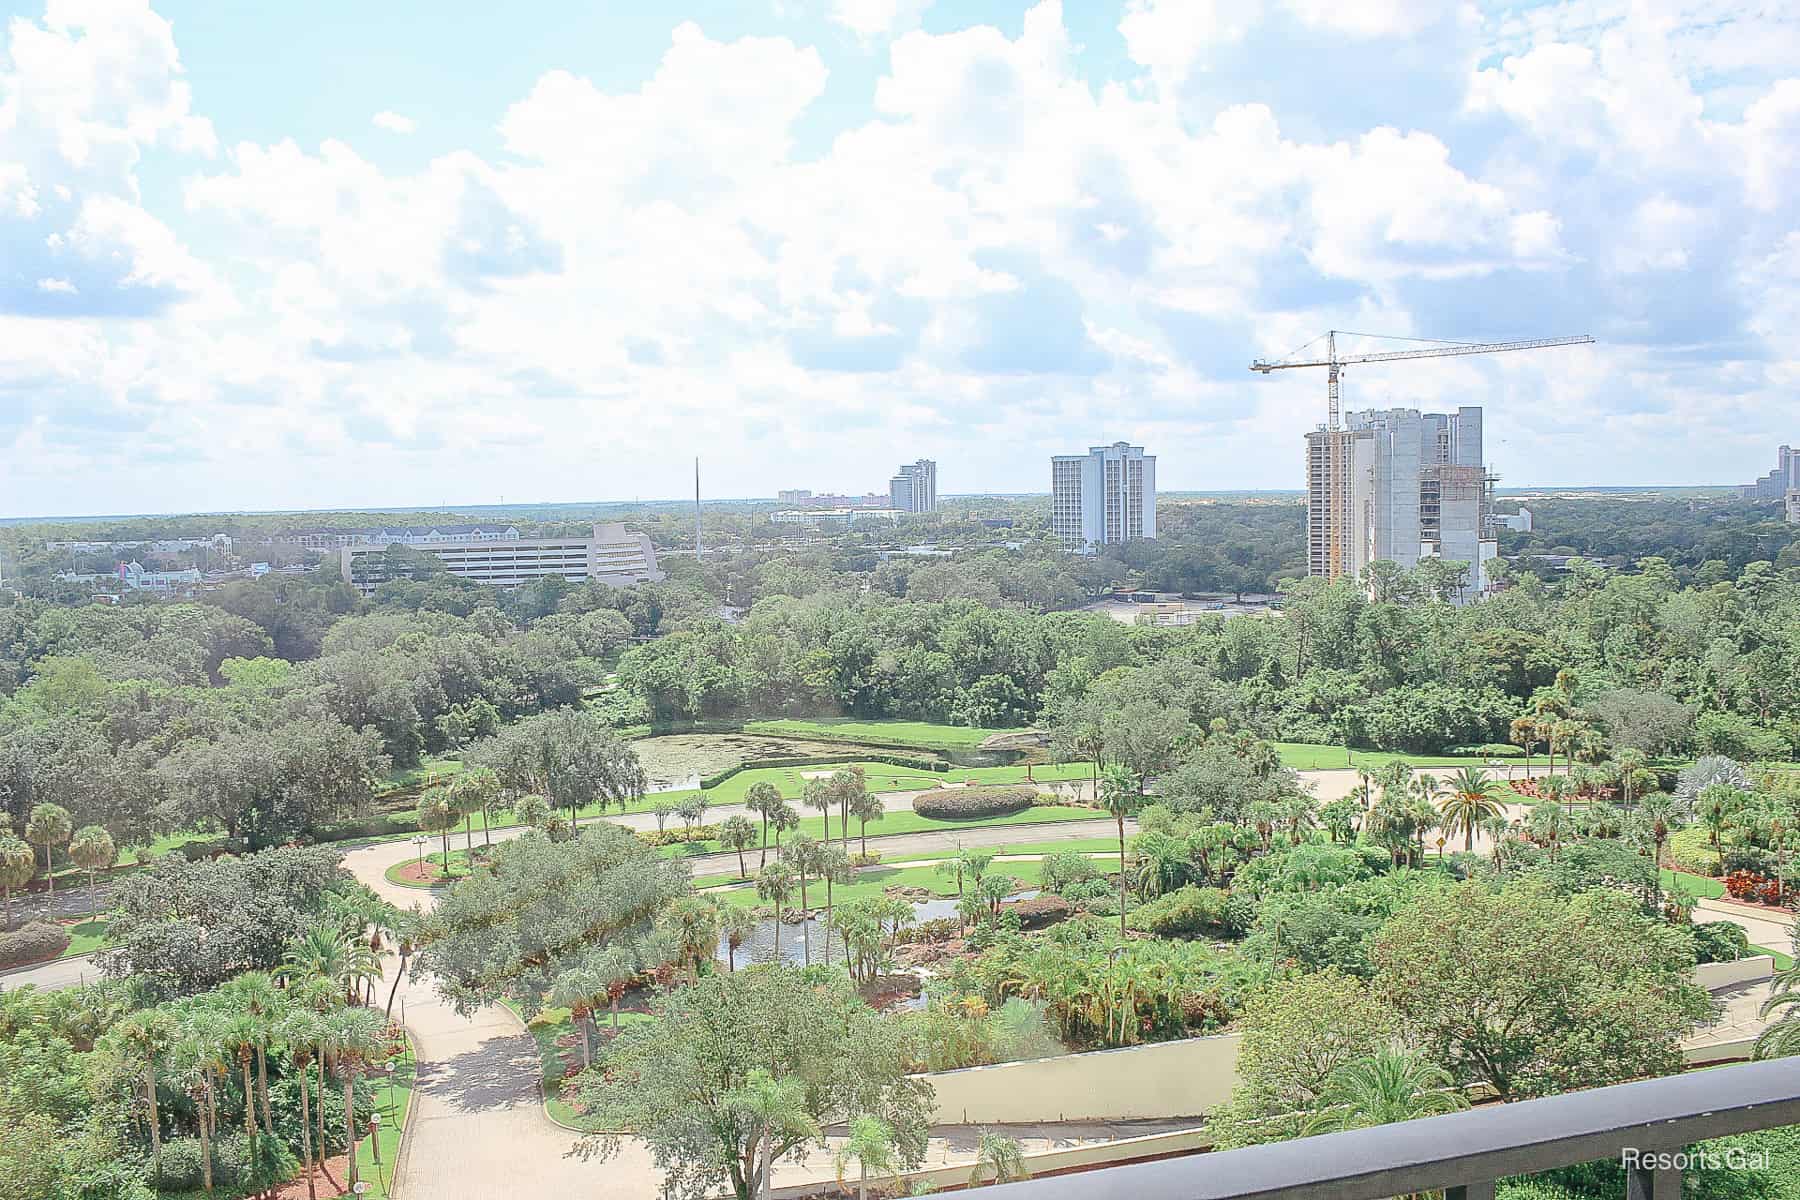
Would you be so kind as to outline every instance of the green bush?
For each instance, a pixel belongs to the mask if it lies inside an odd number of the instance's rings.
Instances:
[[[1667,859],[1676,869],[1692,873],[1715,877],[1720,874],[1718,856],[1711,844],[1707,830],[1699,826],[1678,831],[1671,835],[1665,847]]]
[[[1046,855],[1041,862],[1040,882],[1044,891],[1063,895],[1069,887],[1094,879],[1100,874],[1093,860],[1079,851],[1063,850]]]
[[[0,968],[15,967],[54,959],[64,952],[70,944],[70,935],[63,926],[51,923],[33,921],[14,931],[0,934]]]
[[[1744,928],[1732,922],[1721,920],[1693,925],[1693,932],[1698,963],[1733,962],[1748,956],[1749,952],[1748,936]]]
[[[1159,897],[1131,912],[1126,920],[1129,927],[1163,937],[1226,936],[1231,932],[1228,922],[1230,894],[1223,889],[1198,887],[1188,885]]]
[[[1037,803],[1039,792],[1032,786],[992,786],[985,787],[943,788],[921,793],[913,800],[913,809],[918,815],[940,819],[971,819],[1007,815],[1023,811]]]
[[[1086,879],[1064,885],[1059,891],[1062,896],[1073,903],[1081,904],[1089,911],[1096,911],[1092,906],[1094,902],[1111,900],[1114,904],[1112,911],[1116,914],[1117,889],[1113,881],[1096,875]]]

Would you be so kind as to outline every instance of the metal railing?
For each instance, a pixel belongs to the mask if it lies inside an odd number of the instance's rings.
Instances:
[[[1622,1161],[1626,1167],[1628,1200],[1680,1200],[1682,1173],[1676,1156],[1695,1143],[1727,1135],[1800,1124],[1800,1057],[1724,1067],[1359,1130],[1232,1150],[1022,1181],[980,1190],[984,1200],[1375,1200],[1443,1189],[1450,1200],[1490,1200],[1496,1180],[1600,1160]]]

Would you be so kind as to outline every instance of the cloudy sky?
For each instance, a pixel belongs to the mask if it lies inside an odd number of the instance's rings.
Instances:
[[[7,6],[0,34],[0,515],[678,497],[699,454],[712,496],[878,488],[901,459],[937,457],[942,491],[1047,490],[1047,455],[1127,437],[1156,451],[1165,490],[1299,486],[1300,434],[1324,418],[1322,373],[1249,374],[1248,359],[1284,355],[1328,328],[1458,340],[1592,332],[1598,346],[1351,371],[1347,405],[1485,403],[1490,458],[1509,483],[1737,483],[1770,468],[1778,442],[1800,440],[1800,8],[1761,0],[1573,0],[1533,5],[1384,0],[696,0],[665,4],[464,0],[247,6],[208,0],[52,0]]]

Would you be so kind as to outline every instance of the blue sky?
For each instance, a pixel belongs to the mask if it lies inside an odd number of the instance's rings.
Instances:
[[[1486,404],[1490,458],[1507,483],[1736,483],[1769,469],[1777,443],[1799,439],[1800,16],[1755,0],[1575,0],[1538,4],[1301,0],[717,0],[691,3],[222,5],[208,0],[54,0],[5,8],[0,64],[0,515],[674,497],[699,454],[713,495],[879,488],[898,461],[936,457],[943,492],[1044,490],[1048,455],[1127,437],[1154,450],[1166,489],[1297,487],[1300,435],[1324,416],[1317,373],[1253,376],[1243,368],[1335,328],[1458,339],[1592,332],[1594,348],[1355,370],[1345,380],[1348,406]]]

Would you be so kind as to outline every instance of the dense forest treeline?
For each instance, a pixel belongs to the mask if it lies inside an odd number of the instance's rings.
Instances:
[[[1671,755],[1698,751],[1791,760],[1800,741],[1800,572],[1790,560],[1682,569],[1656,555],[1618,571],[1579,559],[1546,581],[1525,573],[1494,600],[1462,608],[1435,601],[1417,580],[1383,572],[1373,600],[1354,582],[1289,581],[1279,614],[1206,618],[1181,629],[1138,627],[1067,609],[1130,568],[1115,560],[992,548],[947,558],[878,560],[852,540],[799,550],[675,560],[670,581],[622,590],[552,581],[502,593],[424,569],[364,599],[325,572],[235,582],[194,603],[142,601],[111,607],[21,599],[0,603],[0,803],[18,827],[35,804],[53,801],[131,844],[174,830],[212,828],[263,846],[358,812],[387,771],[474,744],[524,716],[583,703],[613,726],[791,714],[925,719],[992,728],[1058,722],[1102,686],[1181,700],[1198,727],[1226,726],[1262,737],[1421,752],[1507,741],[1538,693],[1571,668],[1598,734]],[[1275,528],[1279,506],[1208,506],[1214,519]],[[1145,573],[1172,568],[1183,542],[1127,550]]]

